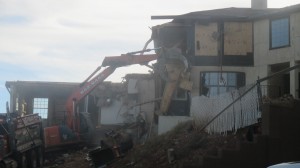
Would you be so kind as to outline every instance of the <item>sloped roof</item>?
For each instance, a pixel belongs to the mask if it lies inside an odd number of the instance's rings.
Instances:
[[[23,86],[54,86],[54,87],[59,85],[62,86],[78,86],[79,84],[80,83],[70,82],[56,82],[40,81],[6,81],[5,86],[9,88],[12,86],[16,85]]]
[[[153,16],[150,18],[155,19],[174,19],[173,22],[175,22],[185,20],[203,20],[201,21],[210,20],[208,21],[217,20],[247,20],[258,19],[263,18],[268,16],[277,15],[298,11],[300,11],[300,4],[295,5],[282,8],[270,8],[264,9],[242,8],[237,8],[233,7],[229,8],[225,8],[209,10],[193,12],[181,15],[175,15],[157,16]]]
[[[176,16],[174,19],[202,19],[206,20],[207,19],[211,20],[228,19],[233,19],[238,20],[243,19],[248,19],[253,17],[256,15],[264,15],[273,12],[279,9],[264,9],[264,10],[248,8],[237,8],[231,7],[233,8],[227,8],[211,10],[195,12],[188,13],[183,15]]]
[[[282,15],[295,12],[299,12],[300,10],[300,4],[296,4],[296,5],[289,6],[282,8],[277,8],[277,9],[267,13],[263,14],[258,14],[252,17],[255,19],[258,19],[266,17],[273,16]]]

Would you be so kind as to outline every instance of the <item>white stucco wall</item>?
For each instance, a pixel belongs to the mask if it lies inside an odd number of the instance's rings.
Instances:
[[[100,123],[105,125],[108,124],[108,125],[113,124],[119,124],[124,122],[124,120],[122,116],[120,114],[127,108],[125,107],[121,108],[124,109],[120,111],[120,109],[122,106],[122,102],[117,100],[113,100],[113,103],[109,106],[102,107],[101,110]]]
[[[287,63],[290,67],[299,64],[300,56],[300,13],[299,12],[290,15],[290,46],[282,48],[274,49],[270,49],[269,44],[270,46],[270,24],[269,19],[259,20],[260,21],[255,21],[254,26],[254,71],[257,71],[257,69],[261,69],[263,71],[258,73],[262,74],[261,77],[263,77],[271,74],[269,70],[269,66],[283,63]],[[298,88],[299,88],[298,76],[299,70],[290,72],[290,93],[294,95],[294,97],[299,97],[299,92]]]
[[[274,49],[270,49],[269,44],[270,34],[270,24],[268,19],[256,21],[254,23],[254,65],[257,66],[263,66],[273,64],[288,62],[300,59],[300,46],[299,48],[300,42],[300,13],[295,13],[290,16],[290,45],[291,46],[282,48]]]
[[[295,60],[300,61],[300,46],[299,48],[300,44],[300,13],[295,13],[297,14],[293,14],[291,18],[292,28],[293,32],[292,37],[293,35],[293,43],[295,47],[294,48]]]
[[[148,102],[155,99],[155,87],[154,80],[152,79],[147,79],[143,80],[139,80],[138,82],[139,98],[140,103],[141,102]],[[155,102],[150,102],[152,103],[149,103],[141,105],[140,109],[143,114],[144,112],[145,119],[147,123],[151,123],[153,119],[154,110],[155,104]]]

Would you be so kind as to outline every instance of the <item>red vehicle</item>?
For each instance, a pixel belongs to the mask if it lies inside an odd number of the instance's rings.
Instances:
[[[139,52],[135,52],[118,56],[105,57],[105,58],[101,65],[81,84],[74,91],[69,97],[66,104],[66,125],[60,125],[44,128],[45,146],[46,148],[55,147],[62,145],[77,143],[82,141],[84,142],[89,140],[92,135],[93,131],[93,126],[88,113],[83,113],[76,110],[79,102],[84,98],[100,84],[110,75],[113,73],[116,68],[129,65],[138,64],[146,64],[151,61],[155,60],[159,57],[155,54],[143,55],[133,55],[139,53],[143,53],[146,51],[141,51]],[[103,71],[96,75],[96,74],[102,67],[106,67]]]
[[[8,103],[7,105],[7,113],[0,114],[0,168],[25,168],[29,167],[34,168],[43,166],[43,136],[42,121],[41,117],[36,114],[32,114],[20,116],[15,113],[10,113],[8,109]]]

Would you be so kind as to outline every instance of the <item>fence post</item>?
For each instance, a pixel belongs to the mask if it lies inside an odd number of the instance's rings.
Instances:
[[[256,85],[257,89],[258,100],[259,102],[259,111],[263,110],[262,109],[261,107],[263,103],[262,96],[261,85],[260,84],[259,75],[258,78]]]

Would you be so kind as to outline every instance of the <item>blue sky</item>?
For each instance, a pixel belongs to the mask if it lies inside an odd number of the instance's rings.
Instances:
[[[0,0],[0,112],[5,112],[5,102],[9,100],[9,95],[4,85],[6,81],[45,81],[68,82],[81,82],[100,64],[105,56],[119,55],[125,53],[142,49],[146,41],[150,38],[151,34],[149,27],[163,23],[168,22],[168,20],[151,20],[150,17],[156,15],[174,15],[187,13],[197,11],[229,7],[250,7],[251,0],[212,0],[208,1],[180,0],[166,0],[162,1],[156,0],[149,1],[143,0],[111,0],[107,1],[91,0]],[[133,66],[131,67],[121,68],[117,69],[115,73],[107,79],[111,81],[121,81],[122,77],[127,73],[140,72],[147,72],[147,69],[139,66]],[[283,7],[300,3],[300,0],[268,0],[268,7]]]

